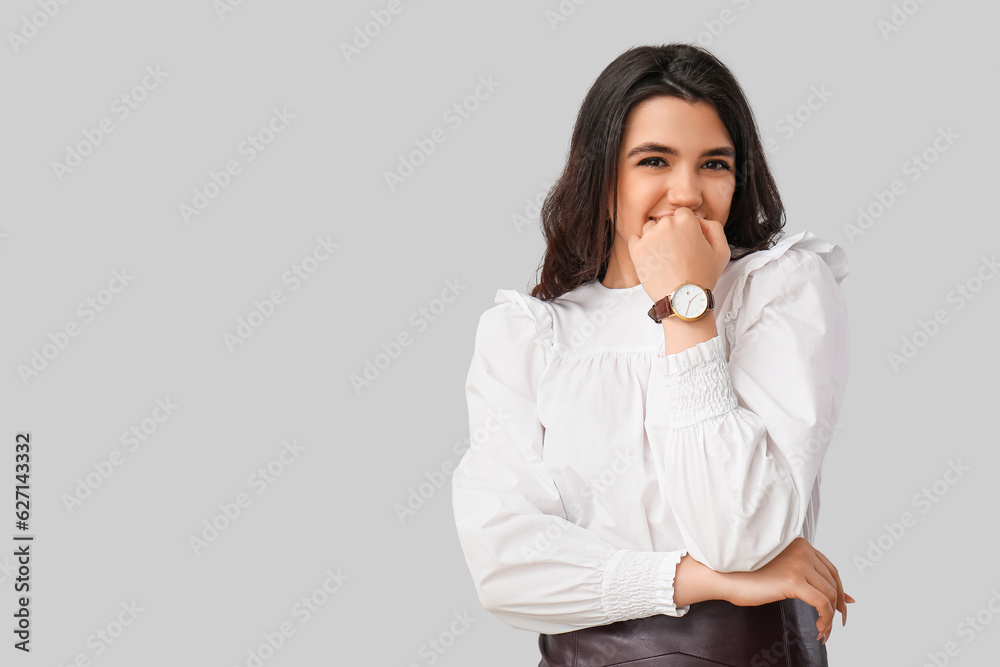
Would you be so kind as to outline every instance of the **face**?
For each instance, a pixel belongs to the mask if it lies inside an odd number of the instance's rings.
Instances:
[[[626,243],[631,234],[641,234],[642,227],[651,218],[659,218],[684,206],[704,218],[726,224],[735,187],[735,147],[729,134],[714,108],[703,102],[692,104],[675,97],[658,96],[646,100],[633,108],[626,122],[623,141],[619,154],[617,243]]]

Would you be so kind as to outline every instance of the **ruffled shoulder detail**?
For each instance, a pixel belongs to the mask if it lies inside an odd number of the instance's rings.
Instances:
[[[498,289],[495,299],[495,304],[510,304],[520,309],[531,318],[534,323],[537,340],[551,349],[553,338],[553,318],[548,304],[541,299],[510,289]]]
[[[731,302],[723,305],[727,310],[725,321],[727,337],[730,345],[734,344],[736,315],[742,306],[746,284],[751,275],[766,265],[787,254],[790,250],[811,252],[818,256],[830,269],[838,285],[849,274],[850,268],[845,249],[839,245],[816,236],[813,232],[806,230],[781,240],[771,248],[755,252],[737,261],[741,263],[736,281],[731,292]]]

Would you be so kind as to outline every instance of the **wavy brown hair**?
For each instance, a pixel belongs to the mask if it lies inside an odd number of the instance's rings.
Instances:
[[[531,296],[550,301],[583,284],[604,278],[614,241],[617,218],[618,161],[626,122],[633,107],[654,96],[673,96],[691,103],[703,102],[715,109],[733,141],[736,152],[736,186],[724,230],[731,250],[731,261],[774,245],[784,228],[784,208],[762,147],[754,117],[744,93],[732,72],[708,51],[695,45],[672,43],[668,45],[635,47],[621,54],[602,71],[586,95],[576,119],[565,169],[548,193],[541,209],[541,224],[547,246],[541,266],[541,281],[530,291]],[[610,220],[606,206],[611,196],[614,201]]]

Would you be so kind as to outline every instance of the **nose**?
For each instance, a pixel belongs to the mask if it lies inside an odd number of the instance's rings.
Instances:
[[[693,209],[701,205],[702,199],[700,186],[697,176],[690,173],[686,170],[680,169],[674,169],[672,173],[668,175],[665,184],[667,191],[667,202],[673,208],[685,207]]]

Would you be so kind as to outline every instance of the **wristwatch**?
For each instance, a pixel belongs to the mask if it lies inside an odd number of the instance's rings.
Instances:
[[[677,286],[674,291],[654,303],[647,313],[654,322],[658,323],[670,316],[675,316],[681,320],[690,321],[698,320],[708,312],[714,310],[714,296],[710,288],[705,288],[693,283],[686,282]]]

